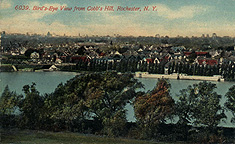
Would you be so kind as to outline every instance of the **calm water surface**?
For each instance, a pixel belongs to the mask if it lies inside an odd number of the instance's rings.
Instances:
[[[60,82],[64,83],[79,73],[67,72],[1,72],[0,75],[0,93],[2,93],[6,85],[8,85],[11,91],[15,91],[20,94],[20,93],[24,93],[22,91],[23,86],[28,84],[32,84],[32,82],[36,83],[37,90],[41,92],[41,94],[54,92],[53,91],[57,86]],[[184,89],[191,85],[195,83],[199,83],[201,81],[189,80],[169,80],[171,84],[171,95],[175,100],[179,100],[178,99],[176,95],[179,94],[179,90]],[[214,82],[217,86],[216,92],[221,95],[224,96],[225,94],[232,85],[235,85],[235,82]],[[140,78],[139,81],[143,83],[145,87],[144,91],[152,90],[156,84],[158,80],[156,79],[144,78]],[[129,121],[135,121],[134,113],[133,108],[130,104],[126,106],[127,110],[127,117]],[[226,123],[222,122],[219,124],[228,127],[235,127],[235,125],[230,123],[230,120],[232,116],[232,114],[228,112],[226,112],[228,119]],[[221,105],[222,104],[227,100],[223,97],[221,101]]]

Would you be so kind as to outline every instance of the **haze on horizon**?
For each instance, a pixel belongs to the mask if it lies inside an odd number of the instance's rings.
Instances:
[[[146,1],[138,0],[139,1],[131,0],[100,0],[94,1],[95,0],[82,1],[72,0],[68,1],[62,0],[0,0],[0,31],[5,31],[8,33],[31,33],[46,34],[48,31],[53,34],[64,35],[64,34],[72,36],[85,35],[97,35],[102,36],[118,34],[124,36],[154,36],[159,33],[161,37],[167,35],[171,37],[174,37],[178,35],[183,36],[200,36],[203,34],[208,34],[211,36],[213,32],[220,36],[228,36],[235,37],[235,0],[206,0],[189,1],[187,0],[150,0]],[[86,11],[81,12],[63,11],[58,10],[54,12],[46,11],[31,11],[15,10],[15,5],[29,5],[31,9],[34,6],[65,6],[74,8],[74,6],[84,7],[93,6],[114,6],[115,10],[118,6],[141,7],[142,11],[140,12],[127,12],[121,11],[108,12],[100,11],[102,12]],[[145,6],[150,6],[148,7],[157,6],[157,12],[152,11],[144,12],[143,10]]]

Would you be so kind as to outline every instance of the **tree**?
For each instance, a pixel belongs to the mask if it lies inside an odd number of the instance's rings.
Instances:
[[[151,91],[143,95],[139,96],[135,99],[134,105],[135,115],[146,136],[149,138],[153,137],[155,132],[156,132],[156,128],[160,123],[164,122],[165,118],[171,115],[173,111],[174,107],[174,101],[170,95],[170,84],[164,79],[159,79],[159,80],[155,88]]]
[[[135,90],[143,85],[134,78],[132,74],[119,74],[115,72],[104,72],[102,73],[98,73],[82,74],[77,76],[70,80],[65,84],[60,84],[52,94],[47,97],[45,106],[46,105],[48,112],[49,118],[56,122],[64,121],[67,127],[71,130],[76,126],[75,123],[80,122],[87,120],[93,120],[96,125],[101,129],[103,133],[109,135],[124,134],[125,131],[123,126],[126,122],[125,109],[126,104],[132,100],[136,94]]]
[[[26,128],[35,129],[39,129],[43,124],[41,123],[42,117],[41,118],[42,112],[41,108],[42,108],[44,103],[43,102],[44,100],[42,96],[41,97],[39,91],[37,91],[35,82],[34,84],[33,82],[32,85],[27,85],[23,86],[24,98],[20,101],[19,106],[19,108],[21,112],[20,126]]]
[[[191,54],[188,56],[189,62],[191,64],[194,62],[197,56],[194,50],[193,50]]]
[[[14,113],[14,112],[17,107],[20,97],[14,92],[10,91],[9,87],[7,86],[9,85],[7,85],[4,90],[1,97],[0,98],[0,113],[3,114],[9,115],[13,113]]]
[[[45,120],[46,119],[47,123],[44,123],[51,127],[49,128],[56,131],[66,129],[67,129],[73,132],[77,121],[77,123],[83,121],[86,117],[90,116],[85,112],[87,110],[85,106],[85,97],[83,93],[85,90],[87,83],[88,79],[93,79],[90,77],[84,76],[78,77],[80,76],[76,76],[68,81],[66,84],[62,84],[62,83],[58,85],[54,92],[45,96],[44,107],[43,106],[44,112],[43,116]],[[81,127],[80,131],[83,131],[83,127]]]
[[[220,106],[221,95],[219,95],[213,90],[216,88],[216,84],[209,82],[204,81],[199,83],[192,86],[191,85],[186,89],[181,90],[180,93],[179,97],[179,101],[177,102],[176,113],[179,117],[179,124],[180,124],[184,127],[185,127],[189,124],[193,124],[200,127],[205,128],[207,134],[207,138],[211,133],[216,133],[216,128],[217,126],[223,118],[226,118],[223,107]],[[185,132],[186,138],[188,133],[188,132],[186,130]]]
[[[96,74],[95,78],[94,78],[88,82],[85,92],[84,92],[87,98],[86,103],[86,105],[91,113],[95,114],[94,115],[93,117],[99,121],[103,121],[102,122],[105,128],[107,123],[113,122],[122,117],[121,119],[124,120],[122,123],[126,121],[124,108],[128,102],[130,102],[136,95],[136,91],[135,93],[136,88],[140,88],[142,86],[137,80],[133,78],[133,75],[129,74],[118,74],[115,72],[107,72],[100,75],[101,74]],[[122,129],[121,124],[119,128],[120,129]],[[116,134],[111,132],[111,135]],[[109,129],[112,128],[113,127],[109,127]],[[109,134],[110,136],[110,133],[105,133]]]
[[[229,87],[229,91],[225,94],[225,96],[227,99],[227,101],[225,103],[225,107],[232,112],[233,116],[233,119],[232,117],[231,122],[235,123],[235,85],[233,85],[230,89]]]
[[[14,116],[15,111],[18,107],[19,99],[20,101],[21,96],[16,94],[15,92],[10,91],[10,90],[7,84],[0,98],[0,123],[3,128],[15,125],[15,114]]]

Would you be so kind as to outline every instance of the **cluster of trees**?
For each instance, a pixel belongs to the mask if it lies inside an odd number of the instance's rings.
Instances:
[[[138,60],[136,59],[130,59],[112,60],[110,61],[106,59],[91,59],[90,61],[86,61],[84,62],[83,60],[79,60],[76,65],[75,69],[81,71],[92,71],[96,72],[97,71],[99,72],[109,70],[114,70],[118,72],[124,72],[122,73],[129,72],[134,72],[139,71],[140,68],[138,68]]]
[[[181,73],[189,75],[193,75],[208,76],[219,75],[223,76],[226,80],[235,80],[234,78],[235,74],[235,64],[231,63],[233,64],[212,65],[214,66],[208,65],[191,64],[187,63],[170,63],[168,67],[168,74],[177,73]]]
[[[226,119],[225,110],[230,110],[233,115],[232,121],[235,122],[235,86],[231,87],[226,94],[227,100],[224,106],[220,104],[221,96],[215,92],[216,85],[209,82],[201,82],[180,91],[179,100],[175,101],[170,95],[170,85],[168,81],[164,79],[160,79],[153,90],[146,92],[142,92],[137,89],[144,88],[142,84],[130,74],[119,74],[115,72],[105,72],[101,73],[97,72],[96,73],[82,74],[71,79],[64,84],[59,84],[53,93],[41,95],[37,89],[35,84],[29,85],[25,85],[23,88],[24,95],[20,95],[13,92],[6,87],[0,99],[0,119],[2,128],[15,127],[31,129],[48,130],[58,131],[67,130],[75,132],[99,134],[113,136],[127,136],[135,138],[163,140],[185,140],[218,142],[225,141],[221,133],[218,129],[218,125],[221,120]],[[129,103],[133,103],[136,119],[136,123],[131,123],[127,121],[125,107]],[[177,124],[167,123],[176,117],[180,118]],[[200,130],[198,132],[191,131],[194,129]]]
[[[70,70],[87,71],[99,71],[114,70],[118,72],[135,72],[139,71],[144,72],[148,72],[154,74],[163,74],[165,73],[165,69],[168,69],[167,74],[177,73],[190,75],[209,76],[218,75],[222,75],[225,79],[226,80],[231,81],[235,80],[235,64],[231,64],[213,65],[214,66],[208,65],[191,64],[187,63],[176,63],[172,62],[167,64],[165,63],[148,63],[145,61],[142,62],[136,59],[122,59],[119,61],[116,60],[112,61],[97,59],[91,59],[93,60],[83,62],[85,61],[82,60],[78,61],[77,66],[66,68]]]
[[[10,125],[6,119],[10,119],[16,122],[18,127],[31,129],[60,130],[66,130],[82,132],[90,132],[94,133],[96,132],[104,134],[116,136],[126,132],[125,130],[127,121],[124,107],[137,95],[136,89],[142,87],[142,84],[137,81],[131,74],[118,74],[114,72],[107,72],[103,73],[98,73],[84,74],[77,76],[70,80],[65,84],[59,84],[53,93],[42,95],[37,91],[35,83],[31,85],[25,85],[23,88],[24,95],[19,95],[10,91],[8,87],[6,87],[1,97],[0,109],[1,111],[1,123],[4,128]],[[12,112],[19,111],[18,115]]]
[[[115,42],[124,42],[133,43],[149,44],[153,44],[157,45],[166,44],[178,46],[182,46],[188,47],[199,50],[218,49],[225,49],[229,46],[234,46],[234,38],[228,37],[221,37],[217,36],[213,37],[210,35],[210,37],[207,37],[207,35],[204,35],[204,37],[183,37],[181,36],[177,37],[161,36],[157,34],[156,37],[145,37],[141,36],[137,37],[117,37],[115,40]]]

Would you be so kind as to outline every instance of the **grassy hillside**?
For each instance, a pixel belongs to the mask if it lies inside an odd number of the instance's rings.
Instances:
[[[75,133],[67,132],[54,132],[34,131],[25,130],[23,131],[19,131],[13,130],[15,131],[2,131],[1,135],[1,139],[0,143],[6,144],[10,143],[14,143],[19,144],[17,143],[24,144],[153,144],[157,142],[148,141],[136,140],[131,139],[115,138],[102,137],[93,135],[87,135]]]

